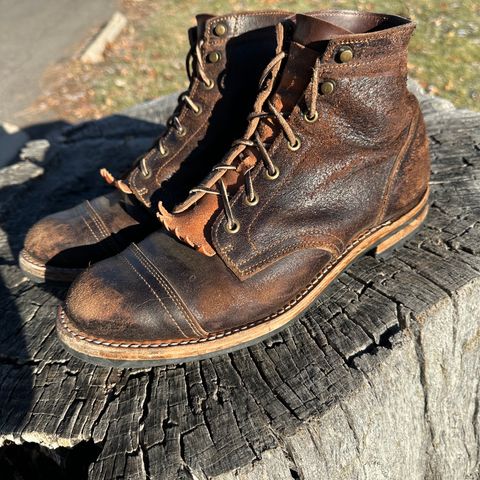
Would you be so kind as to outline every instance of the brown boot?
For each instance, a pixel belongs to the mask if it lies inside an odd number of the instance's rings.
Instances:
[[[170,215],[164,212],[160,215],[170,230],[196,248],[158,231],[119,255],[98,264],[81,276],[70,290],[65,309],[60,313],[57,325],[60,339],[74,354],[93,362],[113,365],[136,366],[193,360],[248,346],[281,329],[307,309],[318,296],[352,261],[369,251],[383,253],[419,229],[427,213],[429,166],[428,146],[423,119],[416,98],[407,91],[407,46],[415,24],[398,16],[350,12],[324,12],[315,16],[298,15],[295,33],[288,54],[282,47],[282,28],[278,28],[280,49],[262,77],[261,86],[246,133],[200,186]]]
[[[190,81],[189,89],[179,97],[178,107],[168,122],[167,129],[152,150],[146,153],[125,179],[117,180],[103,169],[102,176],[119,188],[114,192],[83,203],[74,208],[47,217],[35,225],[28,233],[24,249],[20,255],[20,265],[25,273],[37,280],[71,281],[82,270],[91,264],[120,252],[132,242],[141,240],[160,226],[155,216],[159,200],[168,211],[188,195],[189,189],[203,179],[228,150],[233,140],[244,132],[257,92],[258,82],[262,71],[275,54],[276,39],[274,26],[292,14],[274,11],[236,14],[221,16],[201,15],[197,16],[198,26],[189,31],[191,50],[187,58],[187,65]]]

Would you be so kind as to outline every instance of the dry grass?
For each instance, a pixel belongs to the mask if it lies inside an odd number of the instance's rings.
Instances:
[[[447,98],[460,107],[479,109],[480,90],[480,4],[475,0],[452,2],[440,0],[397,1],[305,0],[295,1],[255,0],[232,1],[226,0],[203,0],[194,2],[182,0],[126,0],[123,8],[130,20],[130,28],[108,52],[106,62],[99,66],[85,66],[76,61],[62,67],[62,81],[54,83],[50,94],[43,99],[44,106],[55,109],[67,120],[76,120],[89,117],[96,118],[125,108],[139,102],[182,89],[185,85],[184,58],[188,48],[186,29],[195,23],[195,14],[200,12],[219,13],[253,9],[278,8],[301,12],[322,8],[352,8],[406,15],[417,21],[418,27],[411,43],[409,62],[411,74],[429,91]]]

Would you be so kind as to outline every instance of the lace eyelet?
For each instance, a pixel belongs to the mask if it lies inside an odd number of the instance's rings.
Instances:
[[[183,137],[185,136],[187,132],[186,128],[182,128],[180,131],[178,130],[175,131],[177,136],[179,137]]]
[[[159,152],[161,157],[165,157],[169,154],[169,150],[166,148],[165,147],[163,152],[161,151]]]
[[[264,177],[268,180],[274,180],[278,178],[280,173],[279,167],[275,166],[275,172],[272,174],[269,173],[268,170],[264,170]]]
[[[210,90],[214,88],[215,84],[215,82],[213,80],[209,79],[208,83],[202,83],[203,86],[206,90]]]
[[[244,203],[248,206],[254,206],[258,204],[259,200],[259,199],[258,195],[254,195],[253,199],[251,201],[246,195],[244,198]]]
[[[200,106],[202,105],[196,104],[194,105],[198,108],[195,110],[193,110],[194,115],[199,116],[203,111],[202,107]]]
[[[144,178],[150,178],[151,174],[151,170],[148,169],[146,165],[146,159],[144,156],[139,162],[138,167],[141,173]]]
[[[236,222],[232,225],[230,225],[227,221],[225,224],[225,229],[227,233],[233,234],[238,233],[238,232],[240,229],[240,224],[237,222]]]
[[[219,23],[213,28],[213,32],[216,36],[220,37],[224,36],[227,32],[227,26],[223,23]]]
[[[303,115],[304,120],[308,123],[313,123],[317,121],[319,117],[318,112],[319,111],[316,111],[313,116],[309,116],[308,112],[304,112]]]
[[[222,56],[220,51],[214,51],[212,52],[211,52],[207,55],[206,59],[208,62],[213,64],[218,62],[220,61]]]
[[[295,142],[296,143],[292,144],[289,142],[287,143],[288,147],[291,151],[297,151],[301,146],[301,140],[297,137]]]
[[[342,63],[347,63],[351,61],[353,59],[354,55],[353,51],[351,47],[347,45],[340,47],[337,53],[336,58],[337,62]]]
[[[319,84],[320,93],[323,95],[328,95],[332,94],[335,90],[336,86],[336,83],[332,80],[326,80]]]

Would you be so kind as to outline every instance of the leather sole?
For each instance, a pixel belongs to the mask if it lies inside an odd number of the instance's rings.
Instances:
[[[85,334],[75,329],[69,320],[64,310],[60,308],[57,320],[57,331],[60,340],[69,352],[85,361],[99,365],[119,368],[144,367],[182,363],[228,353],[256,344],[287,327],[291,322],[303,314],[316,299],[350,264],[363,255],[371,251],[376,255],[384,255],[405,241],[420,229],[428,213],[428,190],[420,203],[409,212],[397,220],[387,222],[363,234],[347,247],[343,254],[319,273],[308,287],[284,307],[268,317],[238,328],[222,332],[200,339],[171,342],[156,341],[133,343],[97,338]]]
[[[29,279],[37,283],[49,282],[70,283],[84,270],[82,269],[64,268],[49,266],[41,263],[24,250],[22,250],[19,255],[19,267]]]

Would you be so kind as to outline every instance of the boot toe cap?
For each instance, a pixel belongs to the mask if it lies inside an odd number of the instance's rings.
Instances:
[[[53,259],[65,249],[65,245],[71,246],[73,238],[77,244],[78,240],[78,236],[76,240],[70,224],[62,222],[54,214],[43,219],[34,225],[29,231],[25,240],[24,250],[32,257],[45,264]]]
[[[172,300],[172,294],[165,280],[159,283],[157,279],[142,268],[142,264],[136,264],[128,255],[121,254],[98,263],[80,275],[70,289],[66,302],[65,312],[71,330],[90,340],[110,343],[133,344],[137,346],[144,346],[150,343],[186,341],[200,337],[201,333],[193,325],[192,319],[187,319],[184,311],[179,308],[178,301]]]
[[[77,207],[50,215],[36,223],[27,234],[24,245],[24,251],[28,257],[37,263],[52,267],[71,268],[85,268],[98,254],[98,245],[102,240],[99,233],[96,233],[84,211],[83,204]]]

